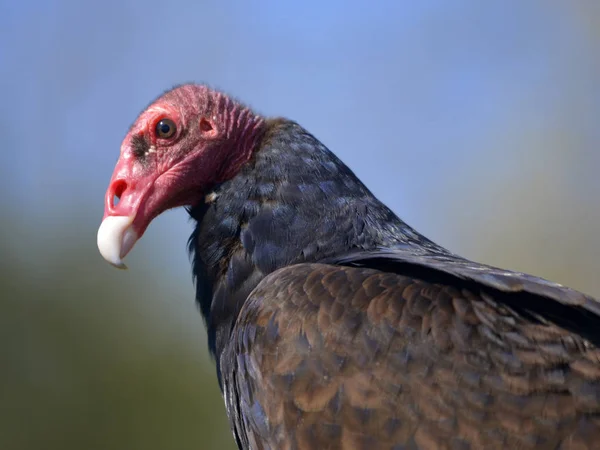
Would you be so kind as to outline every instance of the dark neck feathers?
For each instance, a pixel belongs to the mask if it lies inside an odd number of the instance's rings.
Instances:
[[[313,262],[353,250],[366,250],[424,239],[404,223],[390,210],[373,196],[348,167],[314,137],[296,123],[281,119],[268,121],[252,156],[233,178],[213,188],[204,201],[190,210],[190,215],[198,222],[188,247],[193,255],[193,272],[196,279],[197,298],[208,329],[210,351],[218,358],[228,339],[231,328],[248,294],[267,274],[287,265],[303,262]]]

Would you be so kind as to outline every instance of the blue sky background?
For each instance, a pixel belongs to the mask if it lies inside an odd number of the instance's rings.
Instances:
[[[72,1],[5,3],[0,31],[0,73],[4,88],[1,120],[4,127],[2,179],[12,194],[8,200],[27,215],[58,225],[64,212],[76,213],[73,202],[86,202],[92,210],[105,187],[126,128],[145,105],[162,90],[185,80],[206,81],[231,93],[268,115],[286,115],[302,123],[338,153],[362,178],[402,216],[420,221],[445,240],[452,239],[452,232],[425,220],[438,195],[449,195],[448,183],[453,183],[454,196],[465,195],[468,186],[483,190],[492,177],[521,184],[532,170],[569,151],[567,164],[597,163],[600,156],[590,156],[599,142],[598,43],[598,7],[591,1],[566,4],[560,1],[490,2],[484,6],[477,1],[382,2],[368,6],[361,2],[246,2],[121,2],[83,3]],[[594,180],[577,171],[578,190],[590,190]],[[182,227],[179,213],[155,226]],[[557,133],[567,140],[562,148],[551,141]],[[97,217],[101,215],[101,199],[96,203]],[[582,164],[581,170],[591,170],[594,164]]]
[[[600,296],[600,176],[600,4],[593,0],[570,2],[547,0],[482,2],[478,0],[361,2],[123,1],[84,2],[58,1],[2,2],[0,21],[0,130],[0,185],[4,227],[0,259],[36,282],[57,279],[56,260],[73,257],[63,270],[73,278],[93,275],[98,286],[128,286],[113,294],[116,315],[128,310],[169,334],[176,333],[176,345],[204,339],[201,321],[195,310],[186,243],[192,227],[183,210],[171,211],[156,219],[128,259],[129,272],[115,271],[102,261],[96,249],[96,231],[102,217],[103,199],[125,132],[138,113],[163,90],[184,81],[205,81],[232,94],[266,115],[286,116],[300,122],[342,158],[380,198],[410,224],[445,247],[473,259],[535,273]],[[93,287],[81,285],[82,303]],[[23,293],[22,302],[34,301]]]

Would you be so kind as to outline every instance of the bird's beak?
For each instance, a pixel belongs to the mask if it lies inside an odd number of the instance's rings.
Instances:
[[[128,267],[121,261],[133,247],[138,238],[137,234],[131,225],[135,217],[133,216],[106,216],[103,220],[98,230],[97,237],[97,244],[100,252],[106,261],[118,268],[125,269]]]
[[[164,196],[160,184],[156,182],[160,174],[152,173],[145,173],[134,165],[131,158],[126,158],[122,156],[116,166],[110,183],[105,196],[104,217],[97,234],[97,243],[99,251],[106,261],[118,268],[126,269],[123,259],[131,250],[142,235],[150,222],[161,211],[158,204]]]

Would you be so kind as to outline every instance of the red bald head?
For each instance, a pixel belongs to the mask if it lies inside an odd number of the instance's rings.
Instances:
[[[200,201],[208,187],[231,178],[251,156],[264,123],[263,119],[225,95],[201,85],[183,85],[164,94],[141,113],[125,137],[121,146],[121,153],[105,196],[105,208],[103,221],[98,231],[98,246],[103,256],[113,265],[124,267],[122,259],[142,235],[152,220],[165,210],[180,206],[194,205]]]

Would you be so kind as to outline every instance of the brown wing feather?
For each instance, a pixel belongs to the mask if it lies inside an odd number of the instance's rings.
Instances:
[[[244,423],[234,425],[245,447],[256,449],[573,449],[600,448],[600,351],[584,339],[552,324],[525,318],[497,301],[491,292],[476,292],[371,269],[313,264],[302,264],[282,269],[265,278],[248,299],[233,331],[233,339],[224,357],[234,362],[235,372],[223,375],[230,401],[241,414]]]

